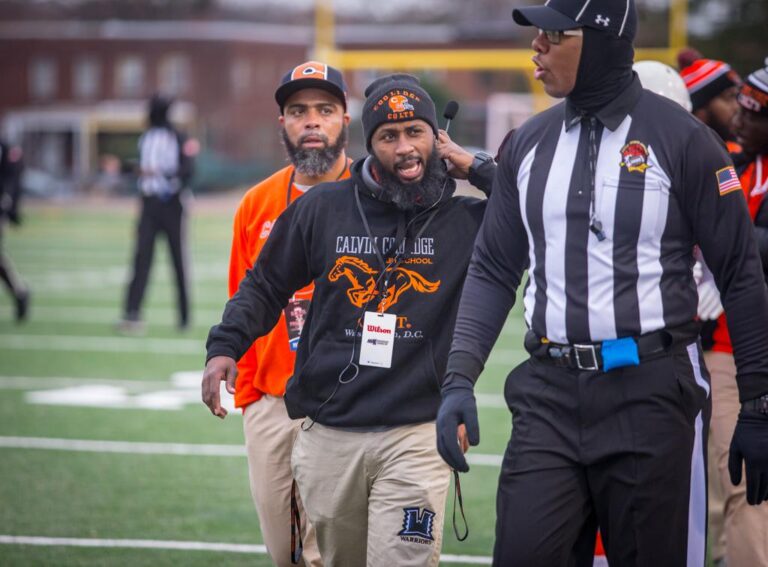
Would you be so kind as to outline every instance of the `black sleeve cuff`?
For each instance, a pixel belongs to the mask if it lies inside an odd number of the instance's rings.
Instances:
[[[739,398],[740,404],[750,400],[761,397],[763,395],[768,394],[768,376],[756,374],[748,374],[746,375],[737,375],[737,380],[739,392]]]
[[[481,191],[487,196],[490,196],[493,183],[495,176],[497,164],[491,160],[483,163],[477,168],[470,167],[467,180],[475,187]]]
[[[484,366],[482,361],[476,356],[470,353],[463,351],[454,351],[449,354],[446,371],[446,376],[454,374],[467,378],[474,384],[483,370]]]

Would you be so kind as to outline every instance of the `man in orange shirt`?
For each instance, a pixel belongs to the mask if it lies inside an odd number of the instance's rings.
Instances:
[[[710,440],[724,498],[725,532],[726,536],[725,563],[730,567],[742,567],[756,565],[768,565],[768,509],[764,506],[749,506],[744,496],[750,487],[741,481],[742,471],[741,463],[728,460],[730,442],[738,417],[759,422],[768,419],[768,397],[757,405],[753,402],[741,403],[735,381],[736,367],[725,312],[717,317],[717,324],[712,337],[713,349],[705,353],[705,361],[711,375],[713,403]],[[731,124],[740,150],[731,154],[753,220],[764,272],[768,281],[768,201],[764,198],[768,188],[768,67],[751,73],[740,89],[738,97],[739,109]],[[756,337],[762,337],[765,329],[756,329]]]
[[[250,189],[243,198],[235,215],[229,275],[229,294],[234,295],[246,271],[252,267],[268,237],[275,221],[289,204],[319,183],[347,178],[349,174],[349,162],[345,150],[350,117],[347,112],[346,85],[340,72],[327,64],[311,61],[295,67],[284,76],[275,94],[281,113],[279,117],[283,141],[291,164]],[[291,449],[301,421],[289,419],[283,400],[286,384],[293,372],[297,344],[314,287],[310,286],[294,294],[274,330],[257,340],[239,361],[234,404],[243,410],[245,440],[247,449],[251,491],[258,514],[264,542],[276,566],[291,566],[291,497],[292,477],[290,463]],[[299,501],[303,532],[303,557],[298,564],[317,566],[321,563],[313,529],[307,524]]]

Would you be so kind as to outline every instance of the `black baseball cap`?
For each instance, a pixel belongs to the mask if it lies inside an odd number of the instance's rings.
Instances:
[[[291,95],[300,90],[311,88],[323,89],[338,98],[346,111],[347,105],[347,87],[342,75],[339,70],[324,63],[313,61],[308,61],[297,66],[290,71],[282,78],[281,83],[275,93],[275,99],[282,112],[286,101]]]
[[[633,40],[637,29],[637,18],[634,0],[548,0],[543,6],[531,6],[514,9],[512,15],[516,23],[523,26],[533,26],[546,30],[565,30],[583,27],[588,27],[607,32],[616,36]]]

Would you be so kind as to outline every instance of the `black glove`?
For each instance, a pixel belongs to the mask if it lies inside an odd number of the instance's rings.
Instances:
[[[473,390],[474,384],[467,378],[459,375],[451,374],[446,378],[441,391],[442,401],[438,412],[436,425],[437,429],[437,445],[438,451],[447,464],[457,471],[468,472],[469,468],[457,439],[458,427],[462,423],[466,426],[468,442],[475,447],[479,442],[479,428],[476,403]]]
[[[741,482],[742,474],[742,461],[743,459],[746,473],[746,496],[749,504],[756,505],[768,499],[768,416],[755,411],[740,411],[730,447],[728,466],[731,483],[737,485]]]

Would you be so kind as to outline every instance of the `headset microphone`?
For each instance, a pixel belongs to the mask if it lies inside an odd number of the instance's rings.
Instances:
[[[457,101],[451,100],[446,105],[443,113],[443,117],[447,120],[446,122],[445,131],[448,132],[451,122],[457,114],[459,109],[459,105]]]

